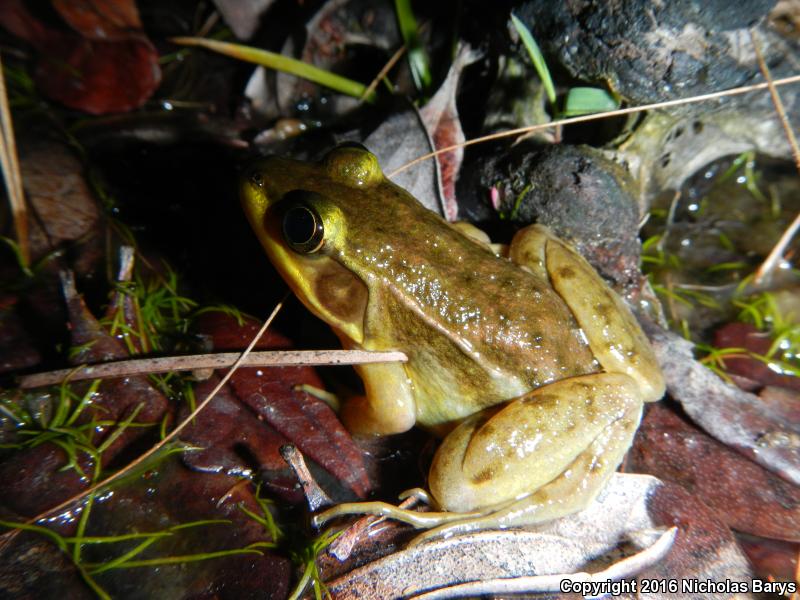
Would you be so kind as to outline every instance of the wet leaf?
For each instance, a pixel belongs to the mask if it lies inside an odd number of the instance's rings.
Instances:
[[[89,485],[101,466],[106,465],[131,444],[140,439],[158,432],[158,425],[168,412],[168,401],[143,375],[118,379],[106,380],[98,384],[87,382],[68,388],[73,396],[65,397],[65,390],[47,392],[46,401],[54,406],[49,429],[39,445],[26,446],[7,457],[0,465],[0,496],[6,506],[23,515],[34,515],[65,500]],[[71,274],[63,273],[62,280],[73,344],[81,349],[72,356],[73,365],[83,361],[96,362],[127,357],[128,353],[120,341],[107,333],[99,322],[90,312],[77,292]],[[89,427],[88,432],[75,437],[76,428]],[[129,426],[134,420],[138,423],[152,426]],[[91,426],[92,422],[105,424]],[[63,432],[67,437],[56,435]],[[95,459],[99,454],[100,464]]]
[[[776,372],[767,363],[745,355],[746,356],[727,356],[722,358],[727,372],[745,377],[764,385],[778,386],[800,391],[800,377]],[[724,325],[714,333],[714,345],[719,348],[742,348],[759,355],[766,356],[769,352],[772,345],[772,340],[769,334],[761,331],[751,324],[735,322]]]
[[[93,114],[102,114],[127,111],[142,105],[156,89],[161,79],[157,51],[141,31],[131,30],[123,35],[123,27],[131,15],[124,10],[119,14],[112,12],[66,11],[68,18],[90,31],[92,36],[87,38],[72,32],[52,29],[39,22],[25,8],[22,0],[8,0],[0,6],[0,24],[35,47],[39,54],[35,77],[37,85],[45,95],[72,108]],[[94,5],[88,2],[80,5],[83,9]]]
[[[135,2],[131,0],[52,0],[53,6],[67,23],[76,31],[86,38],[92,40],[117,40],[126,39],[142,29],[142,25]]]
[[[296,477],[279,453],[280,447],[291,442],[282,435],[261,421],[257,415],[238,400],[230,388],[225,385],[216,396],[181,434],[181,440],[201,449],[183,454],[183,462],[195,470],[211,473],[225,473],[233,477],[256,477],[265,484],[266,490],[288,502],[298,503],[303,500],[303,495],[297,484]],[[196,396],[203,399],[219,381],[216,375],[196,387]],[[185,418],[188,407],[180,417]]]
[[[271,369],[241,368],[232,377],[229,383],[239,400],[288,440],[299,448],[304,455],[318,463],[359,496],[364,497],[370,488],[362,454],[329,406],[325,402],[298,388],[301,384],[322,389],[322,382],[311,367],[285,367]],[[242,348],[251,340],[258,326],[249,318],[241,326],[230,316],[219,313],[209,313],[203,317],[199,330],[210,336],[216,350],[228,350]],[[255,349],[287,348],[291,346],[288,339],[275,332],[268,332]]]
[[[643,322],[665,377],[669,394],[678,401],[693,421],[718,440],[794,484],[800,484],[800,431],[753,395],[725,382],[693,358],[693,345],[688,341],[649,322]]]
[[[800,489],[717,441],[704,432],[682,419],[663,403],[650,406],[640,428],[628,459],[628,468],[636,472],[642,472],[679,484],[709,507],[720,520],[737,530],[764,537],[800,541]]]
[[[445,80],[430,101],[419,111],[434,147],[437,150],[464,143],[465,137],[461,126],[456,103],[456,97],[462,72],[465,67],[478,60],[480,54],[470,49],[468,45],[464,45],[459,50]],[[458,207],[455,186],[463,158],[464,149],[460,147],[434,157],[438,167],[439,185],[443,197],[444,215],[447,220],[454,221],[458,219]]]

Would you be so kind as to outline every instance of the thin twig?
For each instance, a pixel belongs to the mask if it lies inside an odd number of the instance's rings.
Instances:
[[[241,352],[228,352],[208,354],[175,356],[127,360],[102,363],[70,369],[64,369],[32,374],[19,377],[18,382],[20,388],[26,389],[58,384],[67,381],[75,381],[100,378],[115,378],[136,375],[202,369],[231,367],[240,357]],[[251,352],[239,364],[244,367],[312,366],[363,364],[389,362],[405,362],[408,358],[401,352],[374,352],[355,350],[315,350],[305,351],[293,350],[291,351],[267,351]]]
[[[751,30],[751,38],[760,69],[766,81],[772,100],[789,143],[799,173],[800,171],[800,149],[784,106],[760,48],[755,31]],[[755,272],[753,279],[753,285],[758,286],[764,278],[772,272],[782,258],[786,248],[800,227],[800,213],[798,213],[793,221],[780,238],[767,257]]]
[[[406,46],[404,45],[397,50],[372,81],[366,89],[360,100],[363,101],[371,96],[376,89],[382,79],[386,77],[388,73],[402,57],[406,50]]]
[[[599,572],[592,573],[584,572],[569,574],[538,575],[500,579],[490,579],[452,585],[413,596],[417,600],[447,600],[455,598],[491,595],[526,594],[562,591],[564,581],[569,581],[573,586],[577,583],[608,582],[626,579],[661,561],[669,553],[677,534],[677,527],[672,527],[664,532],[652,545],[634,555],[625,558]]]
[[[2,61],[0,61],[0,162],[4,176],[5,185],[9,199],[20,256],[24,267],[28,267],[30,263],[29,228],[26,208],[12,121],[9,106]]]
[[[456,149],[488,141],[517,136],[521,134],[567,125],[618,116],[625,115],[701,102],[714,99],[739,95],[768,88],[768,83],[762,83],[690,97],[616,110],[607,112],[581,116],[508,130],[468,140],[462,143],[451,145],[421,156],[401,166],[386,175],[390,178],[419,163],[444,153],[450,152]],[[800,75],[774,80],[774,85],[786,85],[800,82]]]
[[[59,511],[66,508],[90,494],[108,485],[133,469],[155,454],[178,435],[209,403],[237,370],[270,325],[282,307],[288,293],[276,306],[270,315],[237,360],[221,379],[218,383],[187,417],[159,442],[122,468],[98,483],[88,488],[55,506],[26,521],[27,524],[38,522]],[[4,534],[0,538],[15,534],[18,530],[12,530]]]

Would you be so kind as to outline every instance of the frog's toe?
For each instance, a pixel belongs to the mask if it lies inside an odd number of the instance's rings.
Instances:
[[[349,515],[368,515],[383,516],[409,524],[416,528],[425,529],[436,527],[446,523],[469,517],[476,517],[481,513],[470,513],[466,515],[448,512],[422,512],[406,509],[384,502],[362,502],[360,503],[346,503],[335,506],[317,515],[312,518],[312,525],[317,528],[337,517]]]

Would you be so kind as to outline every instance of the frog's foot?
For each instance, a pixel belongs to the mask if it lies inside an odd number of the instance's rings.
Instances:
[[[437,537],[444,537],[489,529],[499,529],[537,524],[580,511],[591,502],[621,461],[629,447],[641,416],[641,405],[631,407],[624,416],[598,435],[584,452],[577,457],[564,472],[542,487],[518,500],[493,507],[482,515],[457,519],[442,524],[414,538],[410,545],[416,545]]]

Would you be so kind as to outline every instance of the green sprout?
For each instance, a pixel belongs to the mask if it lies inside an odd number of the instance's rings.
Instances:
[[[255,513],[240,503],[239,508],[249,517],[264,527],[265,533],[267,533],[275,543],[282,538],[283,534],[275,521],[270,508],[272,501],[260,495],[260,490],[261,484],[256,485],[255,496],[255,500],[259,507],[261,514]]]
[[[405,43],[411,73],[416,89],[424,93],[430,87],[432,79],[428,57],[422,44],[416,20],[412,10],[410,0],[395,0],[395,8],[400,31]]]
[[[299,600],[309,586],[313,587],[316,600],[322,600],[323,596],[330,597],[327,589],[321,579],[316,560],[319,555],[344,532],[340,531],[335,532],[327,530],[299,550],[290,552],[290,556],[293,562],[303,568],[303,573],[297,585],[287,600]]]
[[[181,45],[201,47],[240,60],[253,63],[296,76],[329,88],[341,93],[358,98],[364,97],[367,87],[361,83],[341,76],[296,59],[265,50],[244,45],[225,42],[206,38],[192,37],[178,37],[170,39],[172,42]],[[374,102],[374,94],[366,97],[367,102]]]
[[[15,437],[16,441],[0,444],[0,448],[20,449],[37,447],[45,443],[51,443],[62,449],[66,456],[66,462],[60,470],[64,471],[73,469],[82,477],[87,477],[94,483],[100,478],[102,454],[128,429],[134,427],[153,427],[152,423],[139,423],[134,421],[144,404],[139,404],[123,421],[99,420],[95,411],[88,422],[78,423],[80,417],[92,403],[97,393],[100,381],[94,379],[82,395],[77,395],[67,381],[54,388],[52,393],[36,398],[43,401],[34,406],[30,395],[12,398],[6,395],[0,395],[0,410],[16,424]],[[94,443],[94,436],[99,428],[114,428],[99,446]],[[81,456],[89,456],[94,471],[90,474],[84,473],[81,463]]]
[[[81,515],[75,536],[65,537],[46,527],[30,524],[5,521],[0,521],[0,526],[13,530],[21,530],[39,534],[47,538],[70,558],[87,584],[99,598],[110,600],[110,596],[102,588],[94,578],[98,575],[116,569],[147,568],[188,563],[244,554],[263,555],[263,549],[275,547],[271,542],[256,542],[241,548],[195,553],[172,556],[160,556],[148,558],[139,558],[144,551],[162,541],[179,535],[182,531],[195,528],[231,523],[227,520],[215,519],[199,520],[172,526],[159,531],[147,532],[136,532],[105,536],[86,536],[86,529],[95,494],[91,494],[88,498]],[[96,563],[84,561],[81,550],[86,546],[124,544],[138,542],[131,548],[120,553],[108,561]]]

